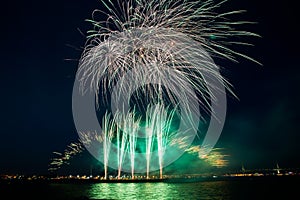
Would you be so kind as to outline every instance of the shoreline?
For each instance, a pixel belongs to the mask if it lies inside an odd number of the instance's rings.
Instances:
[[[184,178],[186,177],[178,178],[174,178],[152,179],[109,179],[105,180],[97,179],[67,179],[69,178],[61,179],[37,179],[33,180],[21,179],[0,179],[0,184],[18,184],[18,183],[22,184],[26,183],[35,184],[79,184],[114,183],[160,183],[158,182],[165,183],[189,183],[198,182],[221,181],[262,181],[266,180],[279,181],[300,181],[300,175],[280,176],[271,176],[236,176],[234,177],[230,176],[208,177],[200,177]]]

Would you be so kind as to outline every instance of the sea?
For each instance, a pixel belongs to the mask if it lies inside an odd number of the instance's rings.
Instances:
[[[296,199],[300,199],[300,183],[299,178],[295,179],[260,179],[230,180],[203,181],[189,182],[160,182],[120,183],[33,183],[29,182],[23,183],[4,183],[0,184],[0,199],[38,199],[45,200],[90,199],[109,199],[132,200],[136,199],[147,200],[163,200],[167,199],[174,200],[191,200],[195,199],[204,200],[244,200],[279,199],[283,200]]]

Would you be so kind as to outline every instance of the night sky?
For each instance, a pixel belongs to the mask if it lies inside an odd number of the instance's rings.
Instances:
[[[39,1],[35,0],[23,1],[16,0],[2,3],[1,20],[1,65],[0,69],[1,93],[0,101],[1,105],[0,173],[46,173],[53,151],[63,151],[68,144],[78,140],[72,114],[72,89],[78,62],[85,40],[84,33],[93,27],[84,19],[91,19],[92,10],[102,8],[99,0],[73,1],[67,0]],[[228,108],[225,126],[217,146],[224,147],[230,155],[230,167],[239,168],[242,163],[248,168],[265,168],[274,167],[277,161],[281,167],[300,167],[300,130],[299,126],[300,120],[300,94],[299,39],[300,31],[296,29],[299,24],[296,16],[297,6],[285,1],[278,3],[274,1],[268,2],[256,0],[231,0],[227,5],[227,10],[245,9],[249,12],[241,15],[242,19],[259,22],[255,25],[250,25],[247,29],[259,34],[263,37],[250,40],[256,46],[241,49],[242,52],[254,58],[264,65],[260,66],[244,59],[238,59],[240,63],[234,63],[222,60],[216,60],[217,64],[224,67],[222,73],[233,85],[239,100],[228,96]]]

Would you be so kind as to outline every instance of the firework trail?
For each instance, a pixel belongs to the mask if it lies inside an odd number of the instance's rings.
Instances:
[[[124,154],[127,148],[129,149],[130,162],[131,168],[131,176],[133,180],[134,178],[135,160],[135,156],[137,141],[137,137],[139,129],[139,126],[141,118],[137,118],[135,111],[131,111],[133,112],[128,112],[126,115],[119,113],[116,116],[116,118],[120,118],[121,120],[119,124],[118,123],[119,128],[122,133],[122,138],[121,142],[120,139],[118,135],[117,136],[117,144],[118,155],[120,155],[119,159],[117,160],[119,161],[118,178],[120,178],[122,168],[122,164],[124,160]],[[119,134],[118,131],[117,134]],[[121,146],[118,145],[121,144]]]
[[[150,166],[151,154],[154,142],[156,137],[157,146],[158,160],[159,164],[160,178],[164,177],[163,176],[163,160],[168,143],[169,144],[174,140],[174,136],[176,133],[176,131],[172,131],[170,130],[172,126],[171,124],[176,110],[172,109],[170,113],[168,113],[163,104],[157,104],[155,105],[148,105],[146,112],[145,134],[146,142],[146,175],[147,179],[149,178]]]
[[[222,151],[225,149],[219,148],[213,148],[207,155],[205,149],[207,147],[200,147],[200,145],[195,145],[197,146],[191,146],[190,148],[186,149],[186,152],[190,154],[197,154],[199,159],[203,160],[211,166],[215,167],[220,168],[228,166],[229,162],[226,158],[230,156],[227,154],[222,153]]]
[[[85,149],[83,143],[79,142],[72,142],[74,143],[70,143],[64,151],[63,153],[58,152],[54,152],[52,153],[56,156],[55,157],[51,159],[48,170],[51,171],[55,171],[59,169],[62,165],[69,164],[69,160],[78,154],[79,154]]]
[[[68,145],[67,146],[63,152],[58,152],[56,151],[52,152],[54,155],[54,157],[50,159],[50,163],[48,169],[48,171],[55,171],[59,169],[64,165],[69,165],[71,159],[84,151],[88,147],[96,141],[99,142],[103,142],[102,136],[98,134],[95,132],[85,132],[87,133],[80,132],[79,134],[80,136],[78,140],[78,142],[72,142]]]
[[[104,170],[105,174],[104,179],[107,179],[108,173],[108,164],[110,149],[112,139],[114,135],[115,127],[114,128],[115,124],[111,121],[110,120],[110,114],[109,114],[106,112],[102,120],[102,123],[103,131],[101,135],[100,134],[101,138],[100,143],[101,141],[103,145],[104,155]]]

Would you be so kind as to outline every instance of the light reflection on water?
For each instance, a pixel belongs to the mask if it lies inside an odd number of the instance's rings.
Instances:
[[[170,183],[113,183],[115,184],[107,183],[103,183],[95,184],[91,185],[87,192],[87,196],[91,199],[152,199],[150,200],[157,199],[229,199],[230,194],[227,186],[225,182],[203,182],[199,183],[186,183],[182,184]]]
[[[33,183],[29,182],[12,184],[0,183],[0,197],[11,197],[8,199],[19,199],[21,194],[22,199],[62,200],[65,200],[100,199],[140,200],[155,199],[162,200],[168,199],[191,200],[245,200],[268,199],[273,199],[275,193],[278,200],[279,199],[299,199],[299,192],[300,178],[296,177],[275,179],[258,179],[222,181],[195,182],[191,183],[106,183],[49,183]]]

